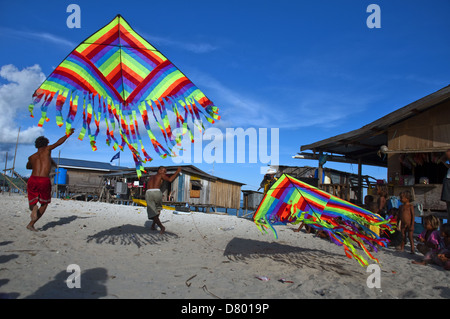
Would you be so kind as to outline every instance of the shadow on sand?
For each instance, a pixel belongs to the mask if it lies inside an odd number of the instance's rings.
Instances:
[[[307,267],[323,271],[335,272],[341,275],[354,276],[354,270],[344,268],[348,266],[346,259],[349,259],[345,256],[322,250],[297,247],[280,243],[272,242],[266,242],[255,240],[239,238],[233,238],[227,245],[224,254],[230,261],[239,261],[247,263],[249,261],[261,258],[269,258],[276,262],[284,263],[299,268]]]
[[[166,232],[163,234],[159,234],[159,230],[150,230],[149,224],[147,222],[145,226],[141,226],[128,224],[111,228],[106,230],[101,231],[87,238],[87,242],[94,242],[99,244],[106,243],[116,245],[136,245],[138,248],[150,244],[156,244],[162,242],[166,242],[171,239],[178,238],[178,235],[170,232]]]
[[[66,281],[72,278],[68,278],[73,274],[70,272],[62,271],[57,274],[52,281],[47,283],[32,294],[24,298],[27,299],[95,299],[107,296],[107,289],[105,285],[108,278],[108,274],[106,268],[94,268],[81,272],[80,279],[80,288],[72,287],[74,288],[69,288]]]
[[[70,223],[78,219],[83,219],[90,218],[92,217],[81,217],[74,215],[67,217],[63,217],[56,221],[49,222],[41,227],[39,230],[45,231],[52,228],[59,226],[62,226]],[[45,213],[44,216],[45,218]]]

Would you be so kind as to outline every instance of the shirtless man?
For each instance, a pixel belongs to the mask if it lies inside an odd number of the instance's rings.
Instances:
[[[169,177],[166,173],[167,172],[166,168],[161,166],[157,169],[157,174],[152,176],[148,179],[147,186],[147,190],[145,194],[145,198],[147,203],[147,209],[148,219],[153,220],[153,225],[152,223],[151,229],[156,229],[155,224],[161,229],[160,234],[162,234],[165,232],[165,228],[162,224],[159,218],[160,213],[162,208],[162,193],[160,188],[164,180],[165,181],[172,182],[178,175],[181,171],[180,166],[175,173]]]
[[[35,142],[35,147],[38,149],[37,152],[30,156],[26,165],[26,169],[32,169],[32,173],[27,183],[27,190],[29,202],[29,207],[32,212],[30,216],[31,220],[27,227],[28,230],[37,231],[34,227],[34,225],[42,216],[51,200],[51,182],[49,177],[52,165],[56,166],[54,162],[51,158],[51,151],[65,142],[69,136],[73,135],[74,129],[72,128],[69,134],[62,137],[55,143],[48,146],[49,140],[43,136],[37,138]],[[39,208],[37,204],[38,201],[41,205]]]

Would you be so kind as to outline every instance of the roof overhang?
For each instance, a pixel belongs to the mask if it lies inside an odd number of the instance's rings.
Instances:
[[[450,85],[427,96],[405,106],[377,120],[358,129],[326,139],[310,144],[301,146],[299,154],[292,157],[296,158],[313,159],[319,159],[320,153],[328,153],[327,160],[332,161],[350,163],[357,163],[385,167],[387,166],[387,156],[379,152],[382,145],[387,145],[388,140],[387,131],[390,126],[394,125],[426,111],[431,108],[446,102],[450,100]],[[312,151],[312,153],[305,153],[306,149]]]

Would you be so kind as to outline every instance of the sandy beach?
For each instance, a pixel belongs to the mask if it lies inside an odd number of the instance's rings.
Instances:
[[[347,258],[343,249],[328,241],[303,232],[293,233],[294,226],[277,226],[279,239],[275,240],[271,233],[262,234],[252,221],[227,215],[196,213],[182,215],[166,210],[161,213],[161,220],[166,227],[166,233],[162,235],[150,228],[144,207],[124,206],[103,203],[53,199],[42,219],[35,225],[39,232],[31,232],[25,228],[30,219],[25,195],[0,194],[1,215],[0,234],[0,298],[14,299],[31,298],[121,298],[181,299],[314,298],[450,298],[450,273],[435,266],[421,266],[410,263],[414,258],[419,259],[420,255],[410,256],[408,244],[404,253],[387,248],[375,254],[381,262],[381,288],[369,288],[367,284],[368,272],[355,261]],[[80,288],[69,288],[66,281],[72,273],[67,271],[67,266],[77,264],[81,271]],[[268,281],[259,280],[258,276],[266,276]],[[288,282],[279,282],[283,278]]]

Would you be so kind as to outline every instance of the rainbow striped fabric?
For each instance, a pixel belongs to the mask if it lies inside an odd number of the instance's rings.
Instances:
[[[372,231],[370,227],[378,227],[381,232],[392,232],[393,230],[389,220],[384,219],[378,215],[300,181],[284,173],[275,183],[265,195],[253,217],[255,223],[261,231],[272,230],[277,239],[277,234],[273,224],[278,223],[291,223],[296,224],[301,222],[314,228],[326,232],[329,238],[336,244],[344,247],[346,255],[350,258],[354,257],[361,265],[367,266],[368,263],[359,252],[357,248],[362,249],[371,260],[378,261],[365,246],[368,245],[377,251],[377,246],[387,246],[388,240],[379,236],[376,232]]]
[[[79,137],[82,141],[87,131],[93,151],[96,150],[96,139],[100,130],[100,123],[103,117],[106,125],[106,141],[109,146],[112,141],[114,150],[118,148],[123,149],[125,145],[131,150],[139,177],[143,169],[142,163],[153,160],[146,151],[138,128],[137,115],[141,116],[151,142],[157,154],[163,158],[174,155],[172,148],[181,143],[181,136],[188,132],[193,142],[193,135],[188,121],[189,115],[196,127],[202,132],[202,116],[210,123],[220,119],[217,107],[178,69],[160,52],[132,29],[122,16],[118,15],[112,21],[89,37],[74,49],[35,92],[29,109],[33,118],[33,107],[41,103],[41,118],[38,125],[42,126],[48,119],[46,110],[53,100],[56,105],[56,121],[58,126],[64,126],[62,111],[65,104],[69,107],[65,122],[68,133],[82,104],[83,110],[82,114],[83,124]],[[165,141],[166,148],[157,139],[150,126],[149,113],[158,126]],[[168,114],[169,109],[175,113],[178,133],[174,133],[171,127]],[[114,133],[117,124],[121,142]],[[92,120],[95,124],[95,131],[90,129]]]

